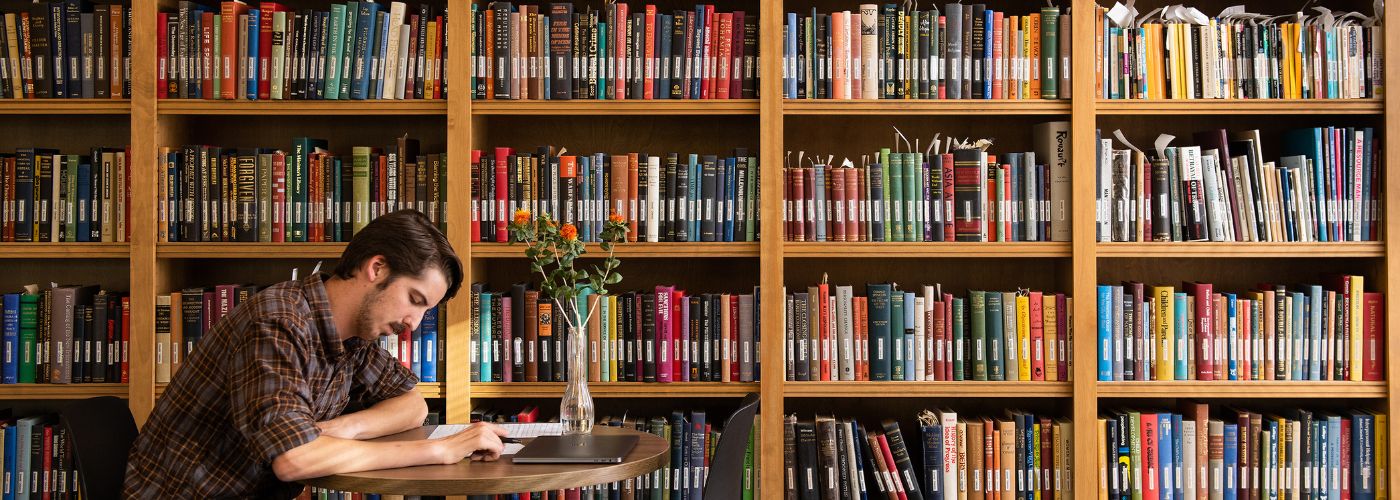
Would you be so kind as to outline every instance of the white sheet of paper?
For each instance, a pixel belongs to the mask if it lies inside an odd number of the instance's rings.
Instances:
[[[496,424],[508,430],[510,437],[519,438],[528,438],[549,435],[561,435],[563,431],[562,424],[555,422],[550,423],[508,423]],[[436,426],[430,434],[429,439],[438,439],[457,434],[470,428],[472,424],[444,424]],[[507,443],[505,447],[503,454],[508,455],[514,454],[523,448],[522,444]]]

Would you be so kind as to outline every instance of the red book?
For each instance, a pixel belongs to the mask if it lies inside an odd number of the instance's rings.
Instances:
[[[436,29],[436,46],[434,50],[435,58],[429,65],[433,70],[433,74],[430,78],[426,76],[432,84],[433,92],[433,99],[442,99],[443,83],[441,75],[445,74],[444,61],[446,60],[444,47],[445,39],[443,31],[445,27],[443,16],[439,15],[434,18]]]
[[[271,242],[284,242],[285,225],[288,212],[286,205],[286,157],[284,153],[278,152],[272,155],[272,178],[273,185],[272,194],[272,217]]]
[[[849,169],[839,168],[831,168],[828,172],[828,176],[831,180],[831,198],[834,211],[830,221],[832,225],[831,240],[840,242],[849,241],[847,237],[846,209],[847,203],[846,176],[844,172]]]
[[[690,381],[690,365],[695,363],[694,354],[689,352],[689,326],[685,320],[688,316],[685,313],[689,303],[684,290],[674,290],[672,294],[672,333],[674,338],[673,347],[673,357],[675,368],[673,372],[673,380],[680,381]]]
[[[131,307],[129,295],[121,297],[121,322],[122,322],[120,343],[121,345],[120,369],[121,377],[121,383],[129,383],[129,359]]]
[[[1363,342],[1362,377],[1364,381],[1384,381],[1385,365],[1385,303],[1383,294],[1374,292],[1365,292],[1363,296]]]
[[[939,381],[943,380],[944,366],[943,351],[945,326],[943,309],[944,305],[941,300],[935,300],[928,320],[926,320],[933,337],[933,354],[927,361],[931,367],[927,372],[933,376],[935,380]]]
[[[478,148],[470,151],[471,186],[470,190],[471,202],[470,242],[481,242],[481,196],[482,176],[484,175],[480,165],[482,152]],[[561,157],[561,173],[564,167],[564,157]],[[571,169],[573,157],[568,157],[570,162]]]
[[[955,241],[954,214],[953,198],[955,181],[953,163],[953,155],[950,153],[940,155],[942,168],[943,172],[942,177],[942,184],[944,211],[944,241],[950,242]]]
[[[645,45],[641,52],[644,58],[642,80],[643,78],[643,99],[651,100],[655,98],[654,91],[655,78],[658,70],[655,51],[656,45],[656,5],[647,3],[644,8],[644,26],[643,41]]]
[[[123,50],[109,50],[110,55],[108,64],[110,79],[110,86],[109,95],[114,99],[120,99],[125,97],[125,78]],[[109,5],[110,10],[109,47],[125,47],[125,6],[118,4]],[[164,31],[160,31],[157,38],[163,38]],[[30,93],[26,93],[25,97],[31,97]]]
[[[1057,345],[1049,347],[1057,351],[1057,381],[1068,381],[1069,371],[1068,361],[1069,331],[1069,318],[1071,314],[1069,307],[1069,301],[1064,293],[1056,293],[1055,300],[1057,313],[1056,318]]]
[[[222,80],[219,99],[234,99],[238,98],[237,89],[246,87],[246,85],[237,85],[245,82],[236,81],[238,38],[240,34],[238,28],[238,17],[245,14],[247,10],[246,4],[240,0],[226,0],[221,3],[220,19],[221,27],[221,54],[220,59]]]
[[[862,381],[868,380],[867,361],[868,352],[867,347],[868,341],[866,332],[868,316],[864,297],[853,297],[854,324],[855,364],[855,380]]]
[[[1043,319],[1043,303],[1042,292],[1031,291],[1029,295],[1030,340],[1032,353],[1031,366],[1032,371],[1031,380],[1036,381],[1045,381],[1045,353]]]
[[[507,234],[507,225],[509,220],[513,219],[513,214],[507,213],[507,172],[509,159],[513,152],[511,147],[496,147],[495,152],[495,163],[494,167],[495,183],[496,242],[506,242],[510,240]]]
[[[656,356],[656,382],[672,382],[674,374],[671,357],[671,343],[674,339],[671,330],[671,316],[673,311],[670,302],[674,288],[672,287],[657,285],[654,290],[655,297],[654,324],[656,343],[654,347],[657,351]]]
[[[167,53],[169,49],[167,39],[165,35],[168,29],[168,13],[160,12],[157,16],[157,57],[158,61],[157,74],[157,84],[156,89],[158,99],[164,99],[168,97],[168,82],[167,77],[170,61],[168,60]]]
[[[286,7],[274,2],[260,2],[258,66],[257,99],[271,99],[270,90],[270,69],[273,27],[273,13],[280,11],[286,11]]]
[[[715,41],[717,28],[716,17],[713,5],[706,5],[704,17],[702,55],[701,61],[703,78],[701,88],[701,99],[713,99],[715,94],[716,67],[715,58]]]
[[[1216,379],[1214,357],[1215,325],[1213,285],[1210,283],[1188,282],[1183,284],[1183,289],[1191,296],[1195,306],[1195,355],[1197,367],[1196,380],[1209,381]]]
[[[805,236],[805,224],[803,222],[807,208],[807,200],[804,176],[804,168],[795,168],[789,169],[792,177],[791,185],[792,187],[792,216],[790,219],[790,225],[792,228],[792,240],[799,242],[806,241]]]
[[[739,334],[740,330],[739,317],[739,296],[726,294],[724,297],[728,300],[727,306],[730,312],[729,317],[729,326],[731,333],[729,337],[729,343],[727,347],[730,352],[730,361],[729,368],[731,381],[740,381]]]
[[[731,13],[719,13],[716,25],[717,31],[715,46],[716,56],[716,86],[714,99],[730,99],[730,92],[732,52],[730,41],[733,37],[733,18]]]
[[[1352,496],[1351,486],[1352,482],[1352,462],[1352,447],[1358,445],[1354,443],[1352,433],[1352,419],[1344,415],[1340,420],[1340,469],[1341,471],[1339,483],[1340,487],[1340,500],[1350,500]]]
[[[819,361],[820,380],[827,381],[831,380],[830,373],[830,367],[832,348],[832,333],[830,329],[832,312],[830,306],[830,289],[827,283],[817,284],[818,296],[818,311],[819,353],[818,357]],[[819,378],[813,377],[814,381]]]
[[[412,331],[406,328],[397,333],[397,351],[395,355],[399,362],[406,368],[411,368],[412,344]],[[504,363],[502,371],[503,377],[509,377],[509,365]],[[501,301],[505,303],[509,301]],[[501,321],[505,321],[504,317]]]
[[[625,77],[628,58],[625,43],[615,43],[613,51],[613,64],[616,69],[616,79],[615,90],[613,98],[617,100],[622,100],[627,98],[626,94],[629,86]],[[626,21],[628,17],[628,4],[619,2],[613,5],[615,13],[613,19],[621,21],[614,23],[612,41],[626,40]]]
[[[744,51],[745,15],[744,11],[734,11],[732,15],[731,23],[732,39],[726,41],[730,54],[730,64],[729,97],[735,99],[742,97],[742,84],[744,72]]]
[[[1142,478],[1141,496],[1142,500],[1157,500],[1160,496],[1159,483],[1161,479],[1160,473],[1157,426],[1158,422],[1157,414],[1143,412],[1140,416],[1140,430],[1142,465]]]
[[[214,99],[213,90],[213,52],[213,44],[220,42],[213,40],[213,31],[215,19],[215,15],[211,10],[200,13],[201,22],[200,27],[200,56],[198,60],[199,69],[202,73],[201,90],[201,99]]]
[[[38,496],[44,500],[50,500],[53,487],[51,483],[52,472],[54,469],[53,456],[55,452],[54,445],[54,425],[42,425],[42,442],[41,446],[42,460],[42,467],[34,467],[34,469],[38,469],[40,476],[39,484],[35,485],[41,490],[37,493],[32,490],[30,498]]]
[[[879,452],[887,465],[890,481],[897,495],[899,500],[908,500],[906,488],[903,479],[899,473],[897,464],[889,447],[888,441],[884,433],[875,433],[874,435],[879,445]]]
[[[860,187],[859,180],[859,171],[854,168],[842,168],[841,172],[844,179],[845,193],[844,197],[846,201],[845,215],[846,241],[864,241],[864,227],[859,221],[859,208],[862,202],[861,196],[863,192]]]
[[[943,306],[944,346],[942,357],[944,361],[944,368],[942,380],[949,381],[954,380],[953,373],[953,344],[949,330],[953,324],[952,317],[952,295],[949,293],[944,293],[942,302]]]

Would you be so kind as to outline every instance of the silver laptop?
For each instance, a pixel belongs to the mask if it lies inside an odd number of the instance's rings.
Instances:
[[[638,435],[563,435],[561,436],[538,436],[513,455],[513,463],[621,463],[627,454],[634,448],[638,441]]]

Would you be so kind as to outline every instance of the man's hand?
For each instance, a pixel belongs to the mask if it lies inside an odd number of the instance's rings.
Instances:
[[[508,436],[508,431],[500,426],[484,422],[478,422],[462,432],[429,442],[434,445],[441,464],[454,464],[469,456],[474,461],[496,461],[505,448],[500,438]]]

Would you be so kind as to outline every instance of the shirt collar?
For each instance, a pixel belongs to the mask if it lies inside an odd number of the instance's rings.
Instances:
[[[325,282],[330,276],[325,273],[314,273],[303,280],[302,293],[309,306],[312,313],[312,321],[320,332],[324,352],[332,361],[347,352],[354,352],[365,344],[362,339],[356,338],[341,341],[333,316],[325,286]]]

